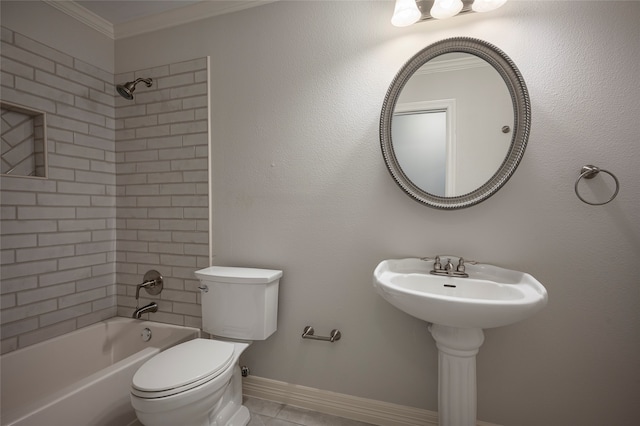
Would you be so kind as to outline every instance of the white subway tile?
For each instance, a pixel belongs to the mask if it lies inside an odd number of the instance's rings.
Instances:
[[[148,208],[148,218],[167,219],[184,219],[184,209],[180,207],[163,207],[159,208]]]
[[[194,121],[190,122],[184,123],[171,124],[170,132],[172,135],[196,133],[207,132],[208,127],[208,123],[205,121]]]
[[[0,334],[4,340],[5,339],[25,333],[34,330],[38,327],[38,319],[34,317],[4,324],[0,327]]]
[[[158,114],[158,124],[174,123],[185,122],[192,122],[195,118],[195,110],[186,110],[182,111],[177,111],[168,113]]]
[[[29,64],[34,67],[48,71],[53,72],[55,68],[54,62],[48,59],[23,49],[2,41],[0,47],[0,52],[2,52],[2,56],[14,59],[19,62]]]
[[[88,279],[92,273],[90,267],[86,267],[82,268],[44,274],[40,274],[38,278],[40,288],[41,287],[45,287],[60,284],[72,282],[74,281]]]
[[[159,160],[167,160],[188,159],[196,157],[194,147],[183,147],[185,148],[165,149],[159,150]]]
[[[0,250],[0,265],[8,264],[12,264],[15,263],[16,254],[16,250]]]
[[[28,234],[24,235],[0,235],[0,246],[4,249],[20,248],[29,247],[33,247],[37,246],[37,236],[34,234]]]
[[[4,57],[2,59],[2,69],[3,73],[8,73],[17,76],[23,77],[27,79],[33,80],[35,73],[34,67],[20,63],[8,58]]]
[[[92,290],[76,293],[60,297],[58,300],[59,306],[62,308],[81,304],[99,299],[106,297],[106,292],[104,288],[98,288]],[[91,312],[90,308],[88,312]]]
[[[62,220],[58,222],[59,231],[63,232],[70,231],[92,231],[102,229],[106,229],[107,225],[105,219],[76,219],[74,220]]]
[[[56,258],[68,256],[74,256],[75,252],[73,245],[69,245],[65,246],[58,246],[35,248],[18,249],[16,252],[16,262],[27,262],[39,260]]]
[[[160,263],[160,258],[158,254],[150,253],[127,252],[126,255],[127,262],[140,263],[148,263],[156,265]]]
[[[95,254],[75,256],[70,258],[62,258],[58,259],[59,270],[78,268],[93,265],[101,264],[106,262],[106,257],[105,253],[99,253]]]
[[[75,283],[66,283],[64,284],[56,285],[30,290],[24,291],[17,293],[18,304],[23,305],[48,299],[52,299],[70,294],[75,291]]]
[[[85,97],[89,95],[89,88],[83,85],[67,79],[61,78],[52,73],[39,70],[36,69],[35,76],[36,81],[59,89],[74,95]]]
[[[197,316],[201,316],[202,311],[201,307],[202,306],[193,302],[189,303],[185,303],[173,302],[173,312],[175,313],[187,315],[194,317]],[[182,294],[188,294],[187,292]],[[195,300],[195,293],[194,298]]]
[[[73,63],[73,58],[69,55],[61,52],[24,36],[19,33],[15,33],[15,45],[25,50],[46,58],[50,59],[55,62],[63,64],[71,67]]]
[[[174,184],[170,183],[165,184],[159,184],[159,193],[166,195],[174,195],[195,194],[195,185],[192,183],[176,183]]]
[[[175,74],[206,69],[207,63],[206,58],[200,58],[192,60],[175,63],[169,65],[169,69],[171,74]]]
[[[206,95],[207,91],[207,83],[198,83],[187,86],[172,88],[170,93],[171,99],[184,98],[191,97],[197,95]]]
[[[37,96],[15,90],[14,88],[4,86],[2,89],[2,98],[4,101],[8,101],[53,114],[56,109],[56,103],[50,100],[40,96]],[[52,116],[47,116],[48,125],[51,125],[50,118]]]
[[[38,235],[38,246],[49,246],[69,244],[73,244],[91,241],[91,232],[57,232],[55,233],[46,233]]]
[[[73,67],[77,70],[89,75],[93,76],[106,82],[114,82],[113,74],[100,68],[93,65],[85,62],[74,57]]]
[[[40,327],[42,327],[57,323],[89,313],[92,311],[91,307],[91,303],[85,303],[85,304],[74,306],[64,309],[60,309],[53,312],[47,313],[39,316]]]
[[[171,161],[153,161],[149,162],[137,163],[135,165],[137,172],[142,173],[165,172],[171,170]]]
[[[155,114],[176,111],[183,110],[182,104],[182,100],[168,100],[168,101],[153,103],[146,105],[147,113],[151,114]]]
[[[145,150],[143,151],[134,151],[125,153],[125,162],[135,162],[154,161],[158,160],[158,150]]]
[[[61,193],[82,194],[97,195],[102,195],[106,193],[106,189],[104,185],[96,184],[83,183],[71,182],[58,182],[58,191]]]
[[[4,270],[2,280],[0,287],[0,294],[4,294],[3,295],[19,291],[31,289],[37,287],[38,276],[21,276],[17,278],[9,279],[9,277],[4,276]]]
[[[98,91],[104,91],[105,87],[105,82],[94,77],[79,71],[60,65],[56,66],[56,74],[59,76],[84,85],[94,89]]]
[[[154,220],[148,219],[126,219],[126,225],[128,229],[143,230],[160,229],[160,221],[153,219]]]
[[[208,98],[205,93],[203,95],[186,98],[182,100],[184,109],[202,108],[206,108],[208,105]]]
[[[172,240],[176,242],[187,243],[191,243],[208,244],[208,234],[200,232],[172,232]]]
[[[53,194],[41,194],[43,193],[37,195],[37,204],[40,206],[89,206],[91,201],[90,196],[86,195]]]
[[[48,126],[65,129],[76,132],[84,133],[88,133],[88,123],[76,120],[70,117],[66,117],[59,115],[51,114],[47,116],[47,120]]]
[[[0,231],[2,235],[25,234],[29,234],[43,232],[55,232],[57,229],[57,222],[54,220],[32,220],[28,221],[20,220],[2,220],[0,223]]]
[[[194,221],[176,220],[160,220],[160,229],[164,230],[181,231],[193,231],[196,229],[196,225]]]
[[[208,160],[205,158],[198,158],[194,159],[171,160],[171,169],[174,170],[208,170]]]
[[[183,74],[177,74],[165,77],[159,78],[156,80],[158,89],[162,89],[183,86],[193,85],[195,79],[193,73],[185,73]],[[172,96],[172,98],[178,97],[180,96]]]
[[[135,129],[135,136],[138,138],[150,138],[155,137],[168,136],[172,134],[170,125],[159,125],[157,126],[138,128]]]
[[[74,101],[74,96],[71,94],[50,86],[45,85],[19,77],[16,77],[15,82],[15,88],[22,91],[47,98],[51,99],[55,99],[59,102],[73,105]]]
[[[113,252],[116,248],[116,241],[101,241],[103,242],[81,243],[76,245],[76,254],[79,255],[98,253]]]
[[[2,191],[12,191],[10,190],[24,191],[54,192],[56,189],[56,182],[44,179],[27,179],[20,177],[16,177],[2,176]]]
[[[76,207],[76,217],[79,219],[105,218],[114,218],[116,213],[115,207]]]
[[[148,246],[149,251],[154,253],[175,254],[184,254],[184,245],[180,243],[153,242],[150,242]]]
[[[166,172],[164,173],[151,173],[147,175],[148,183],[174,183],[183,182],[183,172]]]

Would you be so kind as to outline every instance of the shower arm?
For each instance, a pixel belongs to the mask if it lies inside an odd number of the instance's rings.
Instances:
[[[147,87],[151,87],[152,83],[152,79],[148,78],[138,78],[133,82],[134,86],[141,82],[141,81],[145,83]]]

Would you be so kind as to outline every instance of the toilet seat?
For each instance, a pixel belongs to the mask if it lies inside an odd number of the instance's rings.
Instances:
[[[207,339],[198,338],[175,346],[154,356],[143,364],[134,375],[132,386],[132,394],[145,399],[166,397],[187,391],[215,379],[232,366],[234,358],[234,345],[230,343]]]

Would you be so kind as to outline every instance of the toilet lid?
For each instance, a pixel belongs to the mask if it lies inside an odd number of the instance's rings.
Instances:
[[[186,386],[195,382],[201,383],[204,379],[211,380],[227,369],[232,361],[234,350],[233,344],[214,340],[198,338],[175,346],[161,352],[144,363],[134,375],[132,384],[134,389],[145,392],[161,392]]]

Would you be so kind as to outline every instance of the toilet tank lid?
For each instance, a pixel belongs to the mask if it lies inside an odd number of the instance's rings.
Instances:
[[[195,272],[196,276],[201,280],[210,281],[233,283],[260,284],[272,282],[282,277],[283,271],[278,270],[238,267],[212,266]]]

